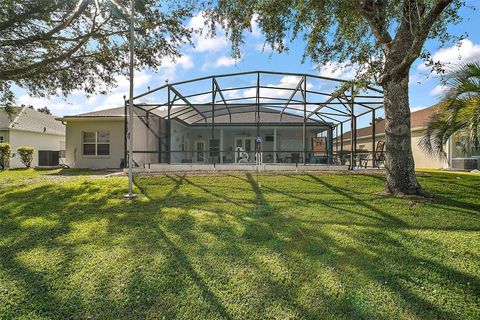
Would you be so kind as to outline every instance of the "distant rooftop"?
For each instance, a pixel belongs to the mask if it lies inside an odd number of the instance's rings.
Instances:
[[[411,113],[411,129],[415,129],[422,128],[426,127],[428,120],[438,109],[438,104],[430,107],[415,111]],[[371,137],[372,133],[372,126],[368,126],[363,128],[357,129],[357,138],[364,137]],[[375,123],[375,131],[377,135],[385,133],[385,118]],[[347,140],[351,138],[351,132],[350,131],[343,133],[343,139],[347,139]],[[337,139],[341,139],[340,135]]]
[[[61,119],[78,118],[93,118],[114,117],[124,117],[124,113],[125,111],[124,107],[116,107],[118,108],[113,108],[96,111],[89,112],[73,115],[67,116],[65,116]]]
[[[10,108],[11,112],[7,112],[7,108],[3,107],[0,107],[0,129],[7,130],[21,130],[35,132],[63,135],[65,134],[65,126],[60,121],[56,120],[54,116],[39,112],[33,108],[14,106]]]

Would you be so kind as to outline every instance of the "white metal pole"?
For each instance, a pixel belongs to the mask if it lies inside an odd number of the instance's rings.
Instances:
[[[129,94],[128,119],[128,132],[127,136],[128,140],[128,167],[129,189],[128,194],[125,195],[125,198],[135,198],[136,196],[133,192],[133,131],[133,104],[134,82],[134,14],[135,0],[131,0],[130,17],[130,39],[129,43],[130,59],[130,68],[129,72],[130,82]]]

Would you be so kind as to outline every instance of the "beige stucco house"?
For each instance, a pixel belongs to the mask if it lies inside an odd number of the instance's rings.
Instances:
[[[452,160],[454,156],[450,140],[446,148],[448,151],[447,158],[443,159],[439,157],[432,157],[420,148],[419,143],[420,139],[425,133],[427,123],[430,116],[438,109],[434,106],[416,111],[411,113],[411,144],[416,168],[443,169],[452,167]],[[362,129],[357,129],[357,145],[356,149],[361,150],[372,150],[372,126],[361,128]],[[375,141],[385,141],[385,120],[380,120],[375,125]],[[350,150],[351,138],[351,132],[346,132],[343,136],[344,150]]]
[[[122,107],[105,110],[97,111],[59,118],[66,126],[66,147],[65,162],[68,166],[78,168],[120,168],[124,160],[125,127],[124,116],[125,109]]]
[[[246,115],[239,113],[232,117],[233,123],[221,123],[222,118],[216,119],[215,139],[211,139],[212,129],[209,123],[192,125],[177,119],[167,122],[164,115],[159,112],[140,117],[138,109],[133,123],[134,157],[134,166],[146,168],[153,164],[192,164],[203,165],[235,163],[250,164],[255,162],[255,138],[258,134],[262,139],[263,163],[294,163],[303,161],[302,146],[302,118],[295,115],[283,114],[283,123],[280,127],[279,122],[280,112],[262,113],[262,119],[268,123],[258,130],[252,125],[244,125]],[[91,112],[59,118],[66,124],[66,164],[71,167],[82,168],[120,168],[124,166],[125,150],[125,107]],[[317,137],[318,132],[326,132],[326,126],[312,121],[305,127],[305,139],[309,141]],[[312,154],[312,144],[306,145],[307,155]],[[245,150],[239,155],[235,148],[241,148]]]
[[[35,149],[32,166],[36,167],[41,166],[54,166],[59,165],[59,159],[63,150],[65,150],[65,127],[61,122],[56,120],[53,116],[39,112],[32,108],[26,107],[17,107],[13,106],[8,108],[0,107],[0,142],[6,142],[10,144],[12,149],[12,153],[9,165],[10,168],[19,168],[24,167],[17,154],[17,148],[21,146],[29,146]]]

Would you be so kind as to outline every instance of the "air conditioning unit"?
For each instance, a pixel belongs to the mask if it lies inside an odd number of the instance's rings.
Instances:
[[[453,158],[452,161],[452,168],[456,169],[467,170],[471,170],[478,169],[479,167],[479,159],[473,158]]]

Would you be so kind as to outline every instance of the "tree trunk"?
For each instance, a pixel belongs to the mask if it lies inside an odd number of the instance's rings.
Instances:
[[[383,83],[384,95],[385,125],[385,133],[386,137],[385,146],[385,166],[387,173],[386,192],[394,194],[416,194],[425,195],[416,178],[414,162],[411,146],[411,127],[408,90],[409,77],[407,72],[405,75],[393,77],[387,80]]]

